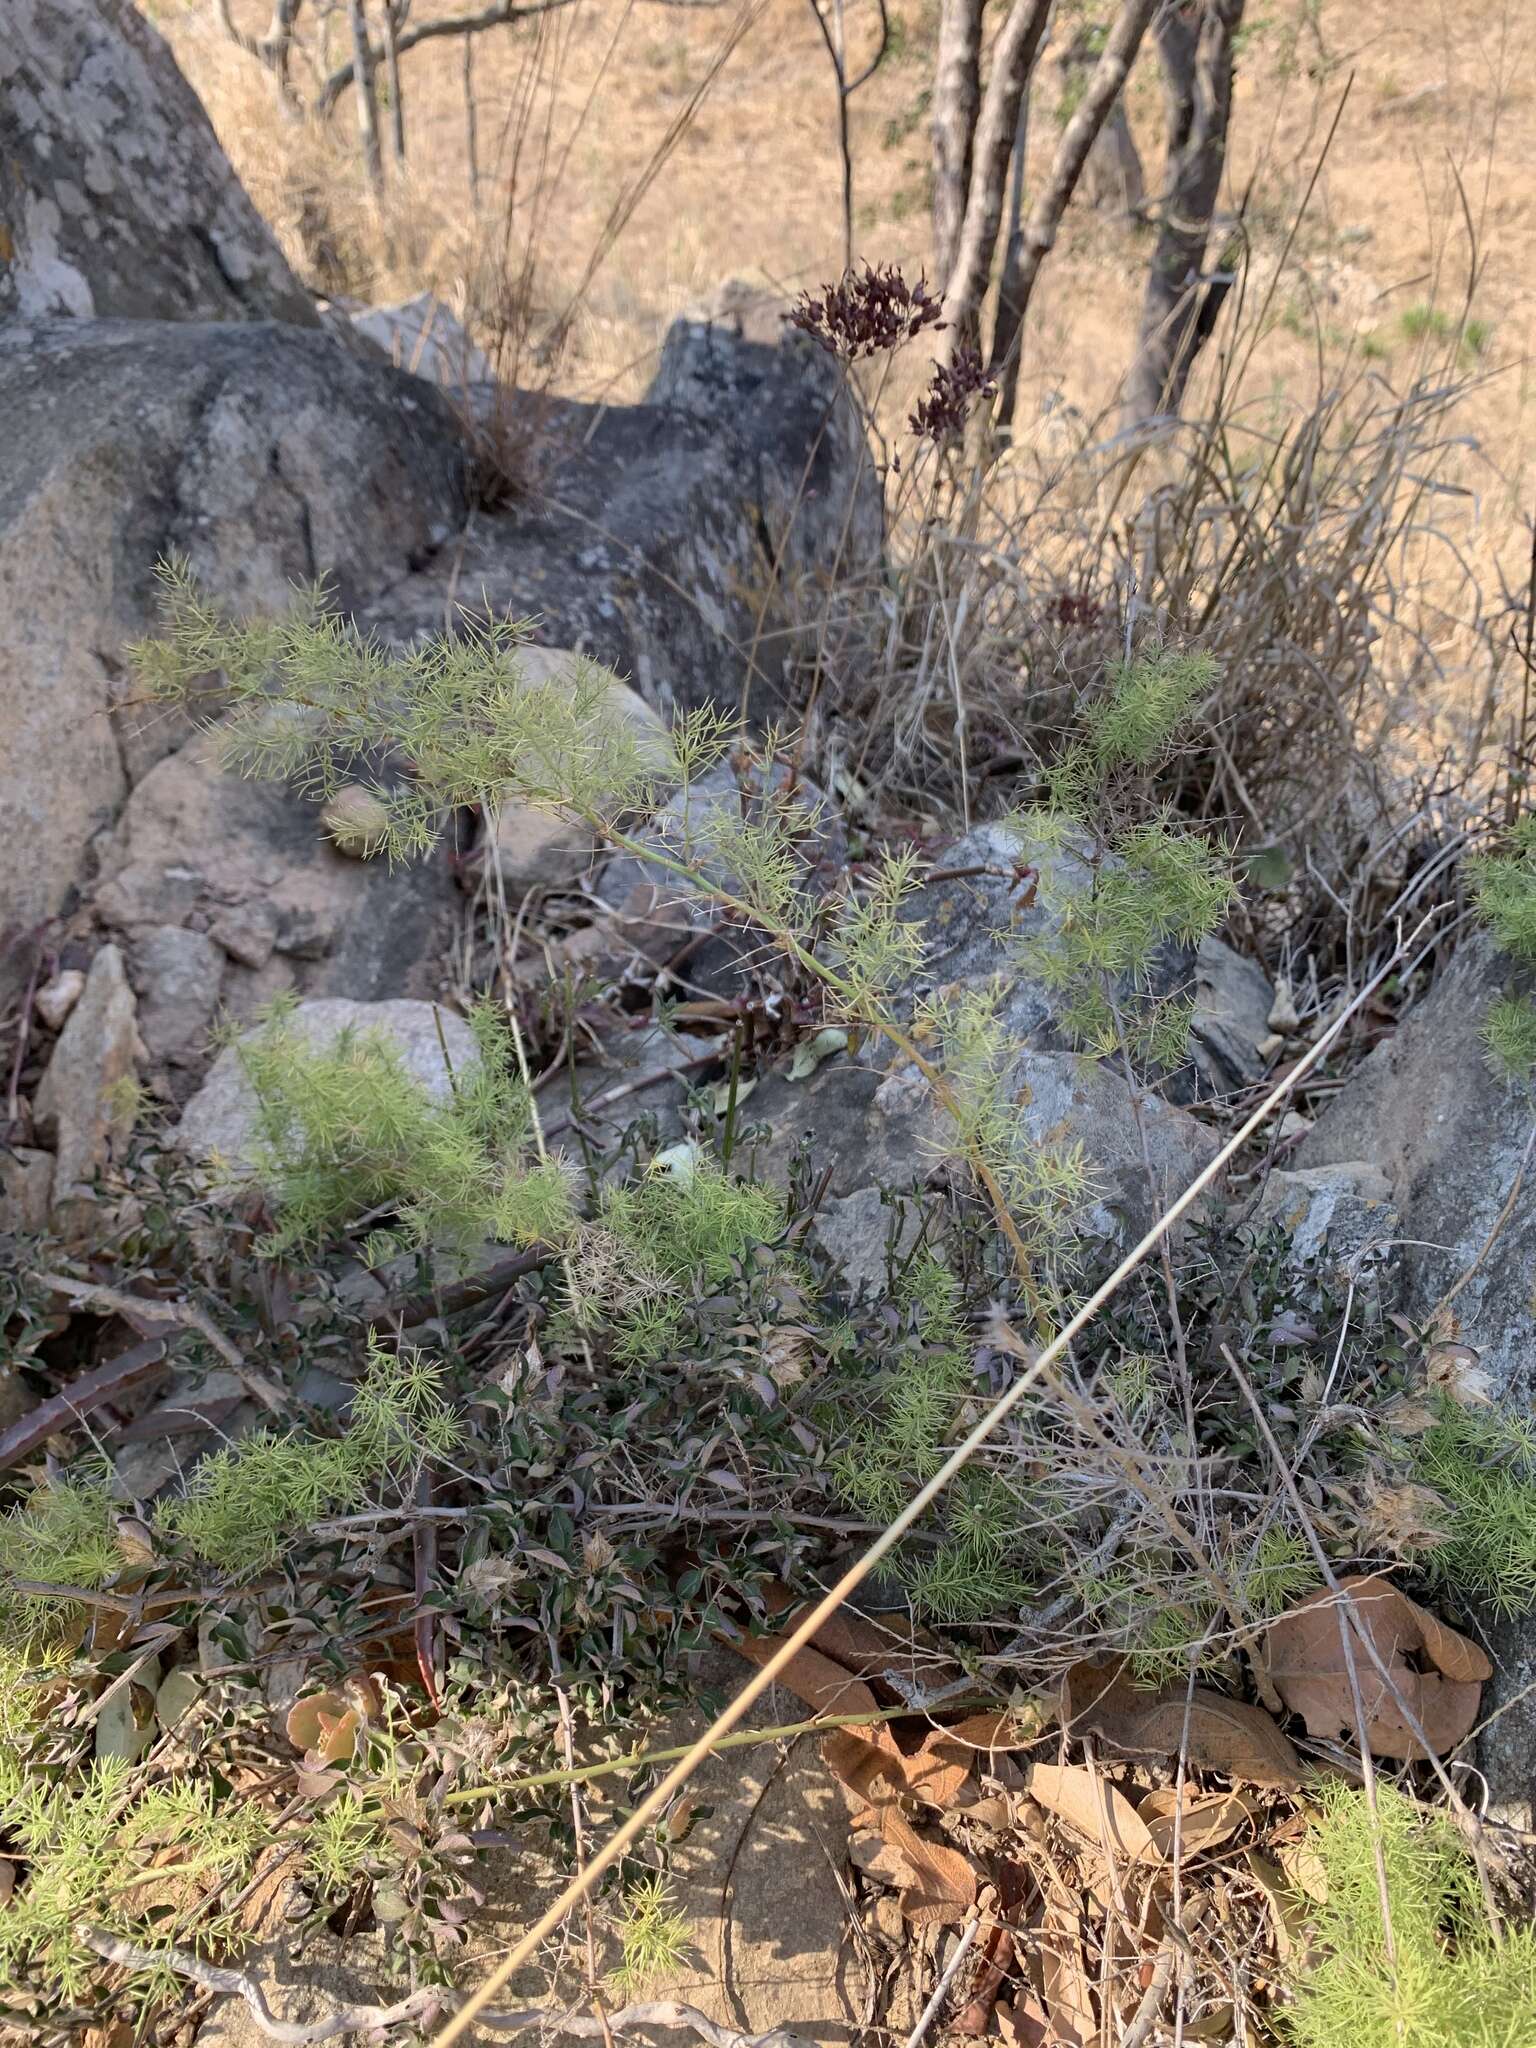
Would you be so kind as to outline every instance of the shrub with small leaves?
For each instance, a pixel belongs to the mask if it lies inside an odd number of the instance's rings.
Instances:
[[[1315,1939],[1295,1945],[1289,1969],[1291,2005],[1276,2015],[1282,2039],[1300,2048],[1510,2048],[1529,2039],[1536,2006],[1536,1934],[1527,1923],[1506,1924],[1497,1937],[1489,1926],[1473,1858],[1448,1814],[1425,1809],[1388,1784],[1377,1782],[1374,1806],[1353,1786],[1321,1779],[1312,1791],[1320,1814],[1307,1835],[1321,1866],[1320,1898],[1309,1908]],[[1391,1925],[1383,1913],[1383,1871]]]
[[[1442,1397],[1434,1425],[1413,1440],[1412,1475],[1415,1482],[1429,1488],[1445,1502],[1450,1518],[1445,1537],[1416,1560],[1434,1583],[1481,1600],[1503,1615],[1526,1614],[1536,1607],[1536,1424],[1496,1407],[1466,1407]]]
[[[683,1966],[693,1934],[688,1920],[674,1909],[670,1885],[660,1874],[636,1880],[626,1891],[620,1924],[621,1961],[611,1974],[610,1982],[614,1995],[627,2000],[641,1996]]]

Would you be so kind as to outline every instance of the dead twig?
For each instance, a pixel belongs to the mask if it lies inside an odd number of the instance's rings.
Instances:
[[[906,2041],[905,2048],[918,2048],[942,2008],[952,1983],[977,1936],[982,1923],[979,1915],[973,1913],[964,1930],[915,2026]]]
[[[0,1434],[0,1471],[13,1467],[42,1446],[50,1436],[82,1420],[88,1414],[163,1370],[168,1346],[164,1337],[144,1341],[97,1368],[78,1377],[66,1392],[53,1396]]]
[[[84,1924],[76,1930],[80,1944],[105,1961],[130,1970],[170,1970],[205,1989],[242,2000],[262,2033],[289,2048],[304,2048],[351,2033],[375,2032],[414,2020],[453,2000],[441,1987],[425,1987],[390,2006],[366,2005],[339,2006],[315,2021],[285,2022],[272,2013],[262,1988],[244,1972],[217,1966],[179,1947],[149,1948],[113,1937],[102,1930]],[[554,2015],[541,2009],[510,2013],[480,2013],[480,2025],[499,2032],[515,2032],[556,2020],[560,2032],[582,2038],[601,2038],[607,2030],[626,2032],[646,2028],[689,2030],[714,2048],[815,2048],[805,2038],[781,2027],[755,2037],[713,2021],[695,2007],[674,2000],[631,2005],[601,2021],[581,2016]]]

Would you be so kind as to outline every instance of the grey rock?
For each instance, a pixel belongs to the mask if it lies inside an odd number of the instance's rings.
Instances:
[[[1528,1092],[1493,1073],[1479,1036],[1490,1004],[1516,977],[1510,963],[1481,938],[1464,943],[1430,994],[1362,1065],[1298,1149],[1297,1164],[1304,1169],[1363,1159],[1381,1168],[1402,1219],[1406,1310],[1426,1314],[1467,1274],[1454,1302],[1462,1341],[1475,1348],[1502,1396],[1523,1408],[1536,1394],[1536,1189],[1526,1151],[1536,1113]],[[1512,1195],[1515,1205],[1499,1224]]]
[[[779,561],[778,589],[828,574],[836,563],[855,576],[877,571],[881,544],[881,495],[862,431],[839,397],[834,365],[814,351],[695,322],[673,327],[648,401],[632,408],[560,404],[542,409],[539,422],[548,464],[535,499],[476,519],[453,563],[436,564],[364,609],[362,623],[406,645],[441,631],[446,607],[466,599],[499,615],[538,616],[547,641],[591,655],[621,675],[670,722],[675,711],[712,703],[738,709],[750,669],[749,715],[764,722],[789,710],[788,671],[802,649],[790,605],[777,595],[759,620],[760,596]]]
[[[465,1070],[475,1058],[474,1039],[464,1020],[429,1003],[404,999],[367,1003],[331,998],[303,1002],[293,1014],[290,1025],[312,1046],[330,1045],[343,1030],[381,1033],[399,1049],[406,1071],[437,1100],[446,1100],[451,1090],[451,1073]],[[257,1103],[243,1069],[238,1042],[221,1052],[201,1087],[188,1103],[173,1137],[178,1149],[194,1159],[217,1162],[234,1177],[249,1169]]]
[[[231,959],[250,970],[259,971],[267,964],[276,946],[279,924],[277,915],[269,903],[262,899],[239,902],[218,913],[209,925],[209,935]]]
[[[460,320],[430,292],[423,292],[402,303],[367,307],[350,313],[351,326],[396,366],[453,391],[493,378],[489,360],[470,338]]]
[[[1386,1176],[1373,1162],[1359,1161],[1292,1171],[1278,1169],[1269,1175],[1252,1218],[1258,1226],[1278,1225],[1291,1240],[1288,1264],[1307,1296],[1319,1294],[1325,1284],[1338,1288],[1352,1283],[1365,1300],[1379,1302],[1396,1266],[1396,1248],[1403,1231]]]
[[[1276,996],[1273,986],[1258,964],[1215,936],[1202,940],[1187,971],[1192,981],[1193,1010],[1189,1035],[1193,1081],[1188,1083],[1188,1096],[1175,1085],[1166,1090],[1177,1100],[1227,1095],[1262,1080],[1270,1063],[1261,1048],[1270,1035],[1269,1015]]]
[[[8,0],[0,52],[0,218],[7,227],[0,267],[0,315],[199,320],[279,319],[307,327],[318,324],[315,309],[232,170],[200,102],[158,32],[130,0]]]
[[[739,988],[746,961],[762,954],[761,935],[754,931],[726,932],[723,912],[711,896],[657,858],[622,853],[607,861],[595,883],[594,895],[623,922],[648,926],[647,950],[664,959],[694,940],[684,972],[692,987],[725,994]],[[735,894],[740,879],[730,872],[728,862],[709,853],[711,835],[718,824],[763,814],[756,788],[742,783],[729,763],[721,763],[674,796],[636,836],[637,842],[672,860],[681,859],[713,885]],[[802,779],[795,787],[794,806],[803,827],[796,833],[806,864],[801,885],[811,892],[830,889],[843,872],[848,852],[839,819],[823,809],[821,791]],[[789,784],[789,770],[781,767],[774,774],[777,791]]]
[[[55,1162],[52,1154],[35,1148],[19,1147],[0,1151],[0,1234],[36,1234],[46,1229],[49,1219]]]
[[[908,915],[922,926],[926,951],[922,970],[905,992],[908,1003],[922,994],[949,988],[982,988],[996,982],[1002,992],[998,1016],[1010,1039],[1020,1045],[1052,1038],[1053,999],[1037,978],[1021,969],[1021,950],[1028,945],[1049,945],[1060,928],[1060,913],[1052,905],[1063,895],[1088,885],[1092,874],[1084,853],[1070,845],[1048,854],[1006,823],[994,822],[980,825],[948,847],[936,864],[941,878],[927,883],[911,898]]]
[[[1009,1093],[1021,1109],[1030,1145],[1081,1149],[1091,1186],[1076,1223],[1086,1235],[1105,1244],[1120,1244],[1138,1236],[1213,1158],[1220,1140],[1185,1110],[1145,1091],[1139,1106],[1146,1147],[1126,1084],[1114,1069],[1067,1053],[1021,1047],[1009,1076]],[[832,1168],[825,1201],[833,1205],[868,1190],[918,1194],[933,1175],[945,1173],[949,1126],[922,1076],[908,1067],[884,1075],[864,1062],[833,1058],[802,1084],[773,1076],[752,1096],[750,1116],[772,1128],[761,1162],[771,1178],[784,1179],[796,1149],[805,1142],[817,1170]],[[864,1276],[875,1270],[867,1239],[857,1250],[856,1268]],[[872,1222],[873,1212],[867,1204],[848,1214],[852,1221]]]
[[[815,1234],[834,1264],[849,1295],[880,1288],[886,1280],[890,1247],[898,1258],[910,1249],[922,1224],[918,1204],[907,1204],[899,1213],[883,1199],[881,1189],[872,1186],[824,1201],[815,1219]]]
[[[1453,1309],[1460,1339],[1477,1352],[1500,1400],[1520,1414],[1528,1411],[1536,1389],[1536,1191],[1529,1148],[1536,1109],[1529,1091],[1493,1073],[1479,1036],[1491,1001],[1522,978],[1485,936],[1465,942],[1428,996],[1368,1058],[1306,1138],[1297,1156],[1304,1169],[1364,1157],[1382,1169],[1402,1219],[1402,1305],[1411,1315],[1426,1316],[1455,1288]],[[1499,1622],[1489,1635],[1496,1675],[1484,1695],[1478,1761],[1489,1783],[1492,1811],[1527,1827],[1536,1825],[1536,1703],[1525,1694],[1536,1674],[1536,1617]]]
[[[578,885],[592,866],[595,848],[590,829],[509,797],[497,809],[494,834],[484,833],[465,862],[461,878],[466,887],[477,888],[494,869],[500,887],[513,906],[533,888],[562,889]]]
[[[149,1060],[181,1065],[198,1063],[205,1051],[217,1013],[225,962],[222,952],[206,934],[175,925],[155,925],[135,934],[130,952],[130,976],[139,999],[139,1029]]]
[[[135,1107],[132,1090],[137,1081],[142,1048],[138,1036],[135,999],[119,948],[105,944],[93,957],[84,992],[57,1041],[34,1101],[34,1117],[40,1133],[54,1136],[56,1156],[53,1195],[56,1210],[89,1193],[91,1179],[124,1152],[133,1124]]]
[[[1023,1105],[1028,1133],[1037,1145],[1061,1148],[1080,1146],[1089,1177],[1089,1195],[1078,1225],[1108,1245],[1138,1239],[1219,1151],[1220,1139],[1183,1109],[1146,1090],[1136,1108],[1124,1079],[1110,1064],[1086,1060],[1073,1054],[1030,1049],[1021,1055],[1010,1075],[1010,1093]]]
[[[979,988],[996,981],[1001,991],[1000,1019],[1011,1040],[1065,1050],[1052,991],[1022,965],[1025,947],[1050,947],[1061,923],[1060,898],[1088,886],[1091,876],[1086,846],[1068,845],[1048,852],[1006,823],[980,824],[948,848],[936,863],[941,873],[967,871],[925,885],[913,898],[909,914],[924,926],[929,949],[922,973],[908,988],[907,997],[944,987]],[[1268,1015],[1275,993],[1261,969],[1218,938],[1207,937],[1197,949],[1167,947],[1153,975],[1159,994],[1192,999],[1189,1067],[1164,1081],[1161,1092],[1180,1104],[1226,1095],[1261,1078],[1267,1064],[1258,1047],[1268,1034]]]
[[[368,369],[324,335],[268,324],[209,326],[146,321],[0,321],[0,409],[7,441],[0,473],[0,731],[0,815],[29,857],[0,866],[0,930],[27,929],[58,911],[85,875],[87,842],[114,817],[132,783],[188,735],[179,717],[121,706],[135,691],[124,670],[123,644],[154,629],[156,564],[182,553],[208,593],[237,612],[278,613],[295,585],[326,573],[344,609],[375,595],[455,531],[465,506],[463,461],[456,428],[440,393],[389,368]],[[25,949],[13,948],[0,965],[0,982],[26,975]],[[143,921],[178,922],[180,912],[157,904]]]
[[[37,991],[34,1004],[37,1015],[50,1030],[59,1031],[84,990],[85,976],[79,969],[61,970]]]
[[[235,1016],[245,1016],[288,986],[310,995],[360,999],[435,993],[436,967],[458,903],[448,843],[422,859],[398,865],[346,859],[321,831],[317,806],[304,795],[279,783],[247,781],[220,768],[216,735],[210,733],[156,764],[134,789],[116,829],[101,845],[96,907],[104,923],[128,933],[136,957],[143,929],[201,921],[210,935],[188,934],[224,970],[223,997]]]
[[[1489,1819],[1529,1831],[1536,1829],[1536,1623],[1529,1615],[1503,1619],[1493,1618],[1482,1632],[1496,1671],[1481,1701],[1480,1718],[1483,1731],[1477,1740],[1476,1759],[1490,1788]]]

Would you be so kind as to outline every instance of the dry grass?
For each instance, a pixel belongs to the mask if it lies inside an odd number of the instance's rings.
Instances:
[[[230,44],[201,0],[145,0],[200,91],[235,162],[306,276],[331,290],[385,300],[429,285],[465,314],[513,382],[553,383],[572,395],[638,396],[669,318],[733,274],[786,294],[837,272],[841,229],[833,93],[818,30],[802,0],[765,0],[744,12],[586,3],[475,42],[479,210],[472,206],[459,44],[429,41],[404,57],[409,157],[378,211],[363,190],[349,99],[324,130],[282,117],[264,74]],[[1396,580],[1438,609],[1417,623],[1427,661],[1445,671],[1444,692],[1476,708],[1484,685],[1461,572],[1446,570],[1452,544],[1492,607],[1502,583],[1523,584],[1533,434],[1529,357],[1536,309],[1536,223],[1518,167],[1536,158],[1536,25],[1510,0],[1469,18],[1446,0],[1366,0],[1348,9],[1284,0],[1252,18],[1239,62],[1229,194],[1246,200],[1250,304],[1262,306],[1213,406],[1209,365],[1188,410],[1241,419],[1254,439],[1291,440],[1342,384],[1380,378],[1375,410],[1449,369],[1468,382],[1438,454],[1434,519],[1401,536]],[[1146,251],[1143,231],[1075,205],[1032,308],[1021,403],[1024,445],[1049,459],[1065,425],[1090,440],[1108,414],[1130,349]],[[932,8],[897,8],[893,55],[852,104],[858,254],[919,269],[927,252],[925,87],[931,70]],[[1154,176],[1161,119],[1155,66],[1144,59],[1131,80],[1130,114]],[[928,370],[924,351],[890,380],[881,418],[895,428]],[[1055,146],[1048,65],[1033,120],[1032,166]],[[1036,484],[998,477],[999,516],[1015,527]],[[858,49],[874,35],[873,10],[853,10],[850,37]],[[237,20],[263,27],[264,0],[233,0]],[[455,0],[417,0],[416,17],[450,12]],[[338,10],[326,62],[345,54]]]
[[[1197,374],[1178,441],[1150,451],[1116,441],[1113,403],[1135,328],[1145,231],[1075,205],[1030,313],[1017,445],[982,477],[899,492],[899,596],[845,588],[817,621],[810,756],[826,776],[854,770],[876,795],[963,816],[999,806],[1124,634],[1205,637],[1226,666],[1212,750],[1181,796],[1252,847],[1326,841],[1297,929],[1317,920],[1363,864],[1380,914],[1429,845],[1453,840],[1467,813],[1458,789],[1509,740],[1510,639],[1528,558],[1536,221],[1504,170],[1536,153],[1536,29],[1510,0],[1471,23],[1446,0],[1368,0],[1348,10],[1288,0],[1252,18],[1239,62],[1229,194],[1245,203],[1245,292]],[[669,318],[734,274],[785,296],[839,268],[840,210],[832,83],[816,25],[800,0],[765,0],[742,11],[582,4],[475,42],[478,184],[470,178],[459,45],[430,42],[404,58],[409,156],[378,209],[365,194],[347,101],[326,129],[282,118],[263,75],[223,37],[210,8],[163,0],[154,8],[250,187],[305,274],[336,291],[385,299],[430,286],[464,314],[509,384],[583,395],[639,396]],[[858,253],[920,270],[927,245],[925,106],[934,14],[898,8],[892,56],[852,104]],[[873,400],[873,423],[911,472],[905,417],[929,364],[922,346],[895,361]],[[537,416],[503,405],[484,424],[492,478],[525,469]],[[1155,188],[1160,113],[1155,65],[1142,61],[1129,103]],[[1038,169],[1056,142],[1047,65],[1033,121],[1031,164]],[[1351,900],[1348,945],[1357,950],[1372,919]],[[850,17],[854,46],[873,37],[873,10]],[[261,0],[234,0],[236,17],[257,28]],[[449,11],[453,0],[417,0],[419,17]]]

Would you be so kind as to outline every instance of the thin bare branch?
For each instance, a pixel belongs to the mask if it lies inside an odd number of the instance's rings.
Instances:
[[[1020,103],[1036,60],[1050,15],[1052,0],[1015,0],[994,48],[991,70],[977,123],[968,192],[952,273],[946,284],[945,318],[959,344],[973,344],[1003,216],[1008,166],[1017,134]],[[1155,0],[1144,0],[1149,11]]]
[[[1061,137],[1049,177],[1025,225],[1017,276],[1011,296],[1010,317],[1014,330],[1006,345],[1009,355],[1017,350],[1017,339],[1041,265],[1054,244],[1060,224],[1094,144],[1111,109],[1123,91],[1130,68],[1159,0],[1124,0],[1083,97]],[[974,287],[977,309],[986,281],[984,272]],[[991,365],[994,375],[1006,365],[994,351]],[[1001,210],[1001,184],[997,204]]]
[[[170,1970],[205,1989],[243,2000],[260,2032],[288,2048],[308,2048],[346,2034],[374,2033],[420,2018],[452,2000],[441,1987],[424,1987],[391,2006],[361,2005],[339,2006],[312,2022],[286,2022],[274,2015],[261,1987],[246,1973],[212,1964],[180,1947],[145,1948],[84,1924],[76,1931],[81,1944],[103,1960],[128,1970]],[[512,2013],[480,2012],[480,2025],[506,2034],[556,2022],[560,2033],[580,2038],[600,2038],[609,2030],[616,2033],[649,2028],[690,2031],[713,2048],[814,2048],[805,2038],[781,2027],[754,2037],[712,2020],[693,2006],[669,2000],[633,2004],[602,2019],[535,2009]]]
[[[396,56],[401,56],[424,41],[443,36],[471,35],[536,17],[574,4],[574,0],[493,0],[491,4],[475,13],[445,16],[419,22],[403,31],[396,39]],[[316,96],[317,111],[329,115],[343,94],[357,79],[357,57],[333,70]],[[383,62],[383,52],[367,44],[370,64]]]

